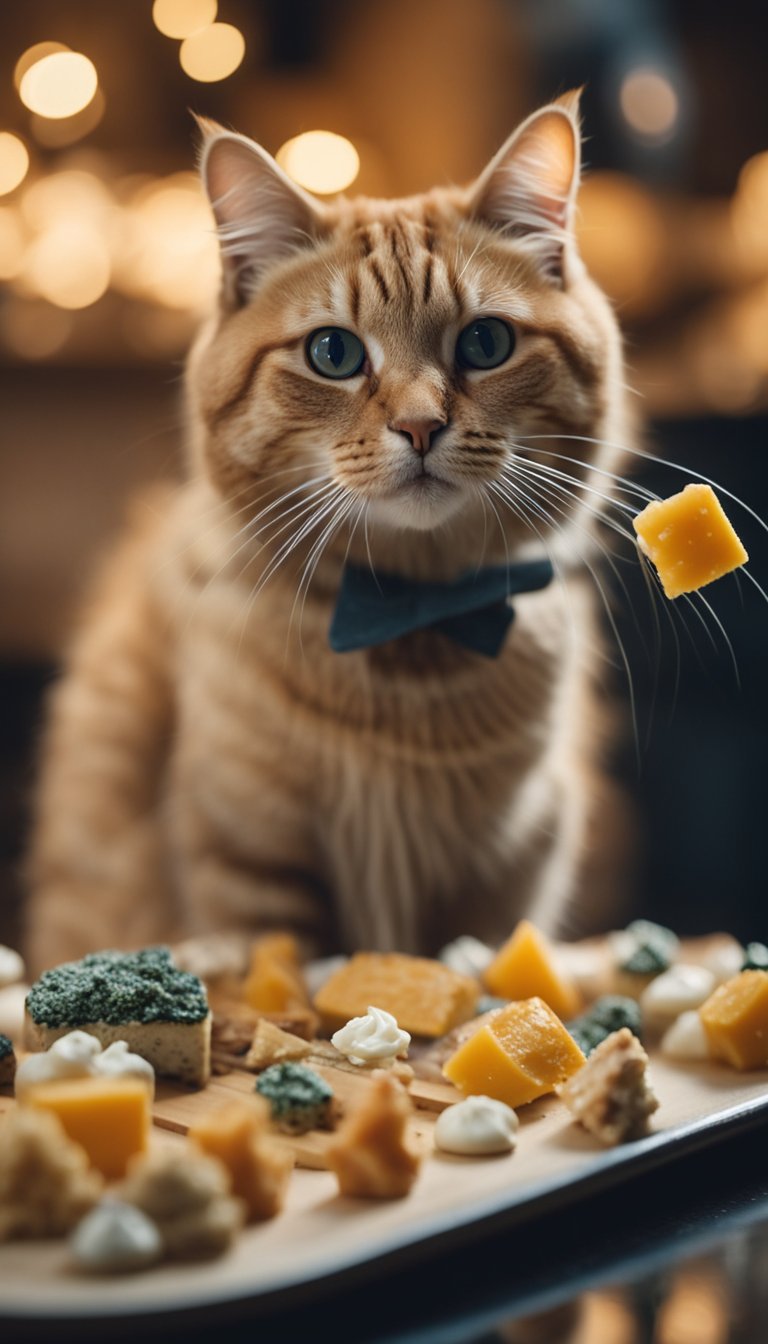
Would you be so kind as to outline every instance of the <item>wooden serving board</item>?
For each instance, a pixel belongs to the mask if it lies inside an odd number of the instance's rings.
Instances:
[[[608,1151],[572,1121],[562,1102],[551,1096],[519,1109],[520,1129],[515,1153],[479,1160],[432,1152],[426,1156],[412,1191],[405,1199],[386,1201],[340,1198],[332,1172],[302,1167],[293,1172],[285,1210],[272,1221],[246,1228],[232,1250],[218,1259],[204,1264],[166,1264],[130,1277],[93,1278],[72,1273],[65,1240],[0,1244],[0,1337],[4,1322],[12,1322],[18,1339],[25,1323],[121,1318],[160,1317],[167,1312],[232,1302],[257,1304],[272,1293],[290,1290],[292,1301],[318,1281],[398,1252],[400,1264],[449,1238],[454,1245],[471,1239],[487,1219],[510,1227],[546,1210],[551,1217],[595,1191],[768,1120],[768,1072],[739,1075],[715,1063],[682,1066],[654,1057],[650,1075],[661,1104],[650,1136]],[[213,1098],[217,1104],[253,1085],[252,1075],[237,1076],[234,1085],[217,1081],[201,1092],[160,1096],[156,1144],[177,1145],[183,1142],[184,1108],[188,1117]],[[431,1112],[419,1107],[419,1121],[427,1132]],[[0,1097],[0,1110],[14,1104],[8,1095]]]
[[[237,1098],[254,1096],[257,1074],[243,1070],[234,1070],[226,1074],[215,1076],[203,1090],[194,1092],[167,1081],[159,1081],[153,1109],[153,1121],[158,1127],[183,1135],[195,1121]],[[440,1111],[461,1098],[461,1094],[451,1085],[413,1079],[408,1090],[415,1109],[408,1125],[409,1137],[417,1152],[424,1153],[432,1149],[434,1124]],[[363,1069],[353,1072],[347,1068],[338,1068],[310,1056],[302,1061],[323,1077],[332,1087],[341,1115],[361,1100],[370,1085],[370,1073]],[[276,1137],[294,1152],[297,1166],[317,1170],[327,1169],[326,1150],[334,1131],[311,1130],[305,1134],[293,1136],[276,1129]]]

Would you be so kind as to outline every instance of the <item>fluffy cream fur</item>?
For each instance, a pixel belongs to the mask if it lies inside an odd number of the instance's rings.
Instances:
[[[291,184],[265,152],[239,136],[205,124],[202,168],[222,238],[223,278],[220,308],[200,335],[187,370],[191,462],[186,483],[143,504],[105,572],[55,693],[47,732],[32,854],[29,950],[37,968],[97,947],[182,936],[241,941],[266,926],[293,927],[315,951],[359,947],[433,950],[461,931],[498,940],[524,911],[551,931],[584,899],[586,839],[600,793],[600,759],[605,732],[592,678],[599,640],[582,557],[593,549],[587,492],[560,493],[545,472],[550,449],[569,452],[574,481],[606,487],[591,469],[615,469],[615,444],[627,435],[619,333],[609,305],[584,271],[570,231],[580,163],[575,99],[565,99],[528,118],[471,188],[438,190],[403,201],[344,200],[321,205]],[[328,646],[328,629],[344,557],[415,577],[449,579],[469,567],[549,550],[561,581],[515,600],[516,619],[500,658],[488,661],[429,631],[368,651],[335,655]],[[493,315],[511,323],[517,337],[513,356],[497,369],[467,372],[454,359],[457,335],[474,317]],[[361,373],[342,382],[323,378],[306,361],[306,337],[323,325],[357,332],[367,353]],[[417,420],[442,426],[425,458],[396,425]],[[581,443],[533,436],[581,435]]]

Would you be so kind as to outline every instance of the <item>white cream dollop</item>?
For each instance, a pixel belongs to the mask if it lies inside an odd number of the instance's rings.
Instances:
[[[22,958],[16,951],[4,945],[0,945],[0,988],[4,988],[15,984],[24,979],[25,967]]]
[[[660,1047],[662,1054],[669,1058],[680,1060],[699,1060],[709,1058],[709,1048],[705,1030],[698,1011],[694,1010],[684,1011],[669,1028],[661,1040]]]
[[[5,1035],[14,1041],[21,1042],[24,1032],[25,1010],[25,1002],[30,987],[21,983],[0,989],[0,1034]]]
[[[398,1056],[405,1054],[410,1043],[410,1034],[400,1029],[394,1016],[384,1010],[369,1005],[366,1015],[351,1019],[331,1037],[331,1041],[337,1050],[348,1058],[351,1063],[361,1066],[391,1062]]]
[[[709,996],[715,988],[716,979],[714,973],[704,966],[676,963],[666,971],[654,978],[642,992],[639,1001],[643,1013],[651,1023],[665,1026],[684,1012],[698,1008]]]
[[[97,1075],[115,1077],[137,1077],[144,1081],[152,1094],[154,1094],[155,1078],[154,1068],[146,1059],[129,1051],[127,1042],[118,1040],[114,1042],[94,1057],[92,1071]]]
[[[121,1041],[115,1042],[102,1052],[101,1043],[96,1037],[83,1031],[73,1031],[54,1041],[48,1051],[30,1055],[18,1066],[15,1078],[15,1090],[17,1097],[22,1097],[29,1088],[39,1083],[78,1078],[105,1076],[138,1076],[154,1092],[154,1070],[149,1062],[129,1052],[127,1042]]]
[[[116,1200],[103,1200],[77,1226],[70,1240],[70,1250],[75,1263],[81,1268],[94,1272],[130,1271],[142,1268],[158,1260],[163,1252],[162,1238],[156,1224],[140,1209]]]
[[[439,1116],[435,1126],[434,1137],[435,1146],[449,1153],[472,1156],[490,1155],[511,1151],[515,1144],[519,1121],[515,1111],[504,1103],[483,1095],[469,1097],[446,1108]]]

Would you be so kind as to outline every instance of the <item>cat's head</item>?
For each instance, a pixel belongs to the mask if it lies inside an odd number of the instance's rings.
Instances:
[[[336,501],[348,525],[362,517],[379,533],[448,535],[465,555],[495,509],[505,547],[540,532],[554,536],[574,504],[552,475],[541,478],[552,487],[536,509],[522,499],[536,492],[530,471],[560,468],[581,479],[589,466],[610,461],[610,450],[586,439],[611,440],[621,432],[623,399],[620,341],[611,308],[584,270],[572,232],[580,166],[578,97],[571,95],[539,110],[519,127],[476,180],[466,188],[441,188],[403,200],[342,199],[321,203],[293,184],[266,151],[244,137],[203,122],[202,175],[218,224],[223,271],[219,311],[193,351],[188,377],[202,465],[220,495],[239,507],[268,493],[292,499],[299,525],[304,484],[318,505]],[[551,455],[564,444],[571,466]]]

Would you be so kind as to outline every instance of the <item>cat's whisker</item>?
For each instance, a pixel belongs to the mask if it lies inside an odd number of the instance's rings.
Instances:
[[[303,657],[302,625],[305,607],[312,579],[323,553],[335,534],[349,516],[356,502],[355,497],[350,495],[347,499],[343,500],[338,510],[314,545],[304,566],[289,620],[288,637],[291,630],[297,602],[301,599],[298,628],[300,649]]]
[[[639,771],[641,767],[639,729],[634,679],[626,650],[607,595],[594,568],[584,554],[580,554],[581,561],[589,571],[599,594],[623,663],[628,689],[638,769]],[[549,526],[557,529],[557,523],[542,505],[529,499],[530,504]]]
[[[366,507],[364,513],[364,535],[367,555],[371,574],[379,590],[380,594],[383,594],[375,569],[372,556],[368,528],[368,524],[370,504],[366,502]]]
[[[548,435],[522,435],[528,441],[540,439],[551,440],[576,441],[609,448],[625,453],[630,453],[652,463],[665,466],[673,470],[679,471],[696,481],[708,484],[744,509],[759,525],[764,531],[768,532],[768,522],[738,496],[716,481],[679,463],[663,458],[657,454],[625,444],[615,444],[605,440],[582,435],[560,434]],[[583,466],[579,459],[537,448],[536,451],[541,451],[550,456],[559,457]]]
[[[717,651],[717,643],[703,615],[697,606],[695,598],[697,597],[720,631],[734,668],[737,685],[741,685],[738,665],[732,643],[712,606],[700,592],[694,595],[683,594],[686,604],[695,614],[713,647]],[[631,544],[636,555],[641,555],[635,536],[601,511],[593,510],[603,523],[628,540]],[[517,468],[530,477],[537,477],[539,465],[517,463]],[[580,502],[572,491],[552,479],[551,484],[553,489],[560,490],[569,497]],[[681,619],[698,657],[698,653],[685,621],[680,611]],[[617,573],[616,575],[626,595],[626,587]],[[575,484],[579,487],[584,484],[576,480]],[[660,586],[659,579],[655,582]],[[651,571],[655,578],[655,571]]]

